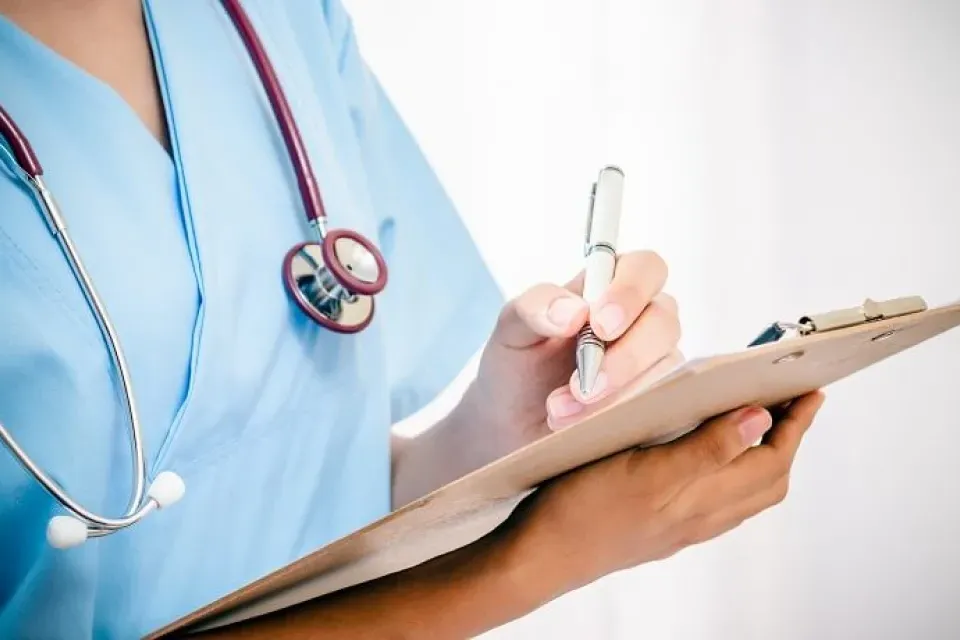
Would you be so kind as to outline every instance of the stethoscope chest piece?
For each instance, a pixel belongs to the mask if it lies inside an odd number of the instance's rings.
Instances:
[[[322,242],[304,242],[295,246],[286,254],[283,264],[283,275],[287,290],[297,306],[314,321],[334,331],[342,333],[355,333],[366,327],[373,318],[375,306],[373,297],[386,286],[387,270],[383,257],[370,241],[359,234],[348,230],[334,230],[324,235]]]

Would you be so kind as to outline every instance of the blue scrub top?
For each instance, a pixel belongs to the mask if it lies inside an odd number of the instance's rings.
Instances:
[[[62,552],[45,543],[46,521],[62,511],[6,450],[0,449],[0,638],[131,638],[143,635],[388,513],[390,506],[390,425],[426,404],[457,374],[490,333],[502,296],[441,186],[387,96],[360,57],[349,18],[336,0],[247,0],[244,4],[281,78],[309,151],[333,227],[350,227],[376,240],[390,265],[390,279],[372,325],[360,335],[343,336],[315,326],[295,309],[282,286],[280,262],[290,246],[308,237],[295,180],[263,90],[232,23],[216,0],[164,0],[144,3],[173,144],[172,158],[151,136],[133,112],[111,89],[0,17],[0,101],[32,142],[73,237],[123,341],[143,422],[149,478],[168,468],[183,476],[187,489],[183,501],[120,533]],[[0,169],[0,419],[28,452],[83,504],[100,513],[120,515],[130,492],[129,432],[106,346],[77,283],[29,193],[16,181],[8,163]]]

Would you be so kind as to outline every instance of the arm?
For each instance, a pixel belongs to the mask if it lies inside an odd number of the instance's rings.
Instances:
[[[528,614],[554,598],[614,572],[672,556],[681,549],[715,538],[785,498],[790,469],[801,441],[824,400],[821,394],[812,394],[793,403],[781,421],[771,428],[771,416],[759,408],[747,408],[712,420],[674,443],[641,450],[630,450],[558,478],[529,497],[500,528],[471,545],[408,570],[367,583],[274,614],[208,633],[207,637],[284,640],[319,637],[332,640],[374,638],[471,638]],[[752,446],[762,435],[763,443]]]
[[[461,400],[449,414],[416,437],[409,438],[393,435],[393,479],[392,486],[393,508],[399,508],[495,460],[508,452],[509,447],[498,439],[496,430],[486,428],[475,419],[482,414],[476,411],[476,387],[471,383]]]
[[[544,588],[524,572],[517,545],[511,542],[506,527],[473,544],[408,570],[258,619],[207,633],[205,637],[218,638],[289,640],[310,637],[329,639],[395,638],[460,638],[473,637],[533,611],[545,601],[540,595]]]

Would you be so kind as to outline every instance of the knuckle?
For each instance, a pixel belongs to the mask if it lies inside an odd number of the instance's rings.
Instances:
[[[682,330],[682,326],[677,315],[672,315],[669,321],[668,327],[671,346],[672,347],[676,346],[682,338],[683,331]]]
[[[775,472],[778,477],[785,477],[791,472],[793,463],[793,456],[791,451],[780,451],[775,460]]]
[[[515,316],[519,314],[519,298],[514,298],[503,305],[499,312],[496,324],[498,328],[501,328],[508,324]]]
[[[543,282],[532,285],[521,294],[517,299],[519,303],[529,303],[533,301],[541,301],[563,290],[556,285]]]
[[[660,293],[667,279],[667,266],[665,260],[658,254],[652,251],[641,251],[630,255],[626,265],[630,274],[629,283],[625,288],[629,289],[629,295],[637,296],[645,302],[649,303]]]
[[[729,439],[725,437],[723,433],[717,433],[705,438],[701,450],[701,455],[706,463],[716,467],[725,466],[730,456],[730,451],[731,447],[728,443]]]
[[[640,280],[635,278],[628,281],[615,280],[609,285],[606,297],[631,307],[631,310],[638,311],[636,301],[643,297],[643,284]]]
[[[760,467],[758,470],[762,473],[764,480],[769,483],[776,482],[791,471],[791,459],[789,454],[782,448],[775,448],[771,446],[763,450],[763,455],[758,463]]]
[[[690,547],[707,541],[714,537],[714,527],[710,519],[704,516],[698,516],[688,521],[681,529],[679,538],[679,542],[682,547]]]
[[[653,270],[658,276],[658,280],[664,281],[667,279],[669,268],[667,263],[661,255],[655,251],[651,250],[645,250],[640,253],[644,267]]]
[[[522,317],[526,318],[532,315],[543,311],[545,306],[553,299],[562,295],[566,295],[564,290],[555,285],[547,283],[540,283],[532,286],[527,289],[512,301],[515,312]]]
[[[674,489],[677,484],[676,471],[674,466],[670,464],[663,451],[650,448],[637,448],[629,451],[623,459],[625,475],[630,478],[631,494],[638,508],[665,520],[669,520],[678,513]]]
[[[671,349],[678,344],[682,336],[682,329],[679,317],[676,311],[676,303],[671,295],[661,293],[655,298],[651,304],[650,313],[655,314],[665,333],[665,341]]]
[[[772,493],[772,504],[776,505],[780,504],[788,497],[790,485],[789,476],[784,476],[774,485]]]
[[[678,303],[675,297],[671,294],[665,291],[661,291],[655,298],[655,302],[662,307],[672,315],[679,316],[678,309]]]

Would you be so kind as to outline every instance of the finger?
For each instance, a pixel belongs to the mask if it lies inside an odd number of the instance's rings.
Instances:
[[[802,397],[792,404],[786,415],[765,434],[763,444],[752,447],[714,475],[701,478],[678,498],[678,510],[685,513],[703,513],[715,509],[718,504],[746,498],[776,484],[789,475],[801,441],[811,424],[823,401],[823,393],[816,392]]]
[[[749,487],[772,482],[789,473],[803,438],[811,426],[826,397],[820,390],[801,397],[792,402],[784,415],[764,434],[762,443],[752,448],[728,467],[717,477],[712,480],[714,486],[721,490],[727,487]]]
[[[565,385],[552,392],[546,400],[547,423],[551,430],[561,430],[573,425],[611,404],[633,396],[657,382],[684,363],[684,355],[675,348],[671,353],[642,373],[617,393],[607,397],[602,402],[589,405],[579,402],[573,394],[570,385]]]
[[[507,304],[501,312],[494,332],[493,339],[503,345],[512,348],[526,348],[553,337],[573,337],[585,323],[588,312],[588,306],[584,300],[566,288],[551,284],[540,284],[531,288]]]
[[[619,390],[662,359],[675,349],[681,337],[681,330],[675,304],[669,295],[661,293],[649,304],[640,317],[620,339],[607,348],[599,373],[588,397],[581,395],[578,371],[571,376],[570,387],[575,398],[583,404],[592,404]]]
[[[614,277],[604,294],[590,308],[590,323],[598,337],[606,341],[612,341],[620,337],[642,313],[647,306],[664,287],[667,277],[667,265],[659,255],[651,251],[629,252],[618,257]]]
[[[585,271],[581,270],[576,276],[565,284],[564,288],[582,298],[585,279]]]
[[[684,364],[686,360],[684,354],[675,347],[668,355],[643,372],[626,385],[608,401],[613,402],[619,402],[634,396],[645,390],[664,379],[671,373]]]
[[[664,445],[634,452],[637,464],[643,466],[658,464],[669,470],[676,492],[700,478],[715,473],[729,465],[741,455],[771,427],[771,415],[761,407],[746,407],[707,421],[696,429],[672,442]]]
[[[804,436],[811,426],[816,416],[825,402],[825,395],[821,389],[805,395],[791,402],[785,411],[785,415],[765,437],[763,444],[779,451],[786,452],[790,457],[794,457]]]

